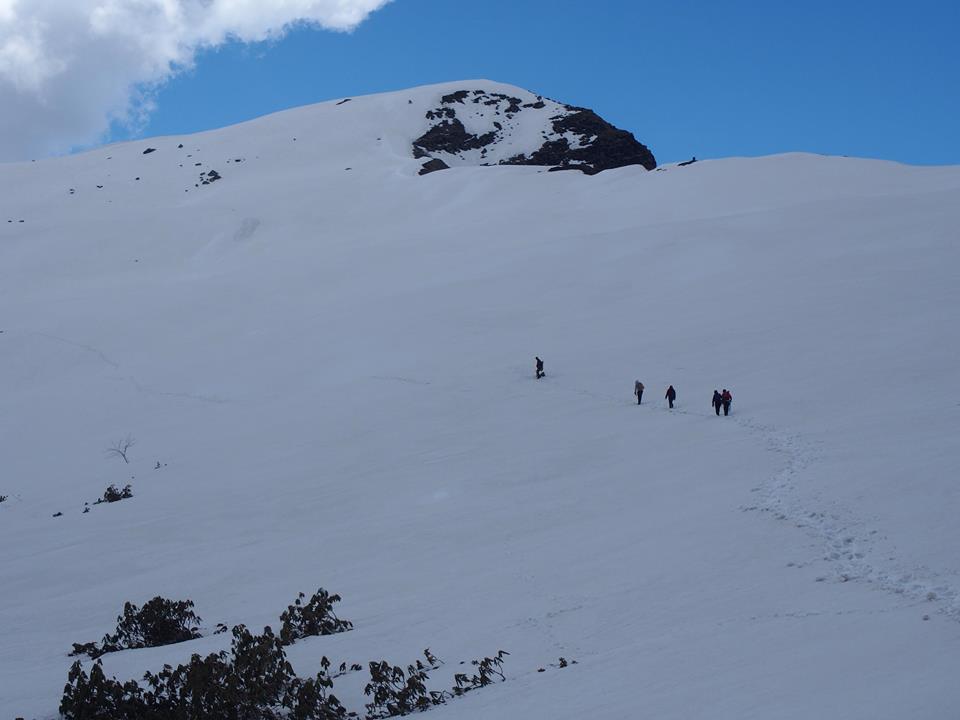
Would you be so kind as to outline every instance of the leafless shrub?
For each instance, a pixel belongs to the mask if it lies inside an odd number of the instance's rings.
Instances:
[[[109,457],[119,457],[123,459],[125,463],[129,464],[128,453],[129,449],[136,445],[136,440],[129,434],[122,439],[118,440],[105,450],[105,454]]]

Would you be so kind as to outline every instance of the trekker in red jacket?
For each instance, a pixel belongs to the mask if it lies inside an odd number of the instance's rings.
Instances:
[[[724,389],[721,395],[722,404],[724,412],[724,416],[728,416],[732,402],[732,395],[728,389]]]

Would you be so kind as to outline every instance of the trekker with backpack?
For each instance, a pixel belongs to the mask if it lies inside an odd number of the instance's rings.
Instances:
[[[540,379],[545,376],[543,360],[536,356],[535,357],[535,368],[536,378]]]
[[[712,406],[715,410],[717,416],[719,416],[722,404],[722,397],[720,393],[715,389],[713,395],[712,402]]]
[[[724,416],[728,416],[732,402],[732,395],[728,389],[724,389],[722,393],[721,398],[724,414]]]
[[[644,389],[643,383],[636,379],[634,393],[637,398],[637,404],[640,405],[642,401],[642,397]]]
[[[667,399],[669,404],[669,408],[672,409],[674,408],[674,403],[676,399],[676,392],[673,386],[671,384],[666,391],[665,399]]]

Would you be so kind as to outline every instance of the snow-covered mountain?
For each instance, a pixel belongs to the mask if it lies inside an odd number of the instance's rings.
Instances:
[[[326,588],[343,596],[337,612],[355,624],[351,632],[299,641],[287,650],[296,671],[311,676],[324,655],[337,665],[384,659],[406,666],[427,646],[447,663],[430,674],[436,688],[448,687],[461,662],[507,650],[506,680],[429,711],[434,718],[947,718],[956,713],[960,646],[960,458],[959,167],[931,168],[800,154],[658,166],[615,129],[583,130],[590,116],[511,86],[473,80],[322,104],[199,135],[149,139],[52,160],[0,165],[0,525],[0,717],[54,718],[75,644],[111,633],[125,601],[192,599],[205,637],[181,644],[104,655],[103,670],[124,680],[228,646],[216,624],[272,625],[298,592]],[[334,691],[347,707],[363,714],[365,672],[337,678]],[[726,387],[734,394],[732,416],[716,417],[711,392]],[[133,499],[93,505],[107,486],[130,483]],[[130,435],[129,464],[105,450]],[[546,379],[533,380],[534,355],[546,360]],[[679,392],[675,411],[663,406],[669,383]],[[640,408],[631,394],[637,378],[648,388]],[[421,176],[424,164],[436,159],[450,168]],[[543,158],[542,166],[500,165]]]

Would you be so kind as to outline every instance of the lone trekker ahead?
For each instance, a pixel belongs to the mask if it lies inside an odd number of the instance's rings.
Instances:
[[[536,356],[535,357],[535,366],[536,378],[539,379],[545,376],[543,360]]]
[[[674,408],[674,403],[676,399],[676,392],[673,386],[671,384],[667,389],[665,397],[668,401],[670,410]]]
[[[638,380],[635,383],[635,388],[634,393],[637,398],[637,404],[639,405],[641,404],[644,387],[643,383]]]

